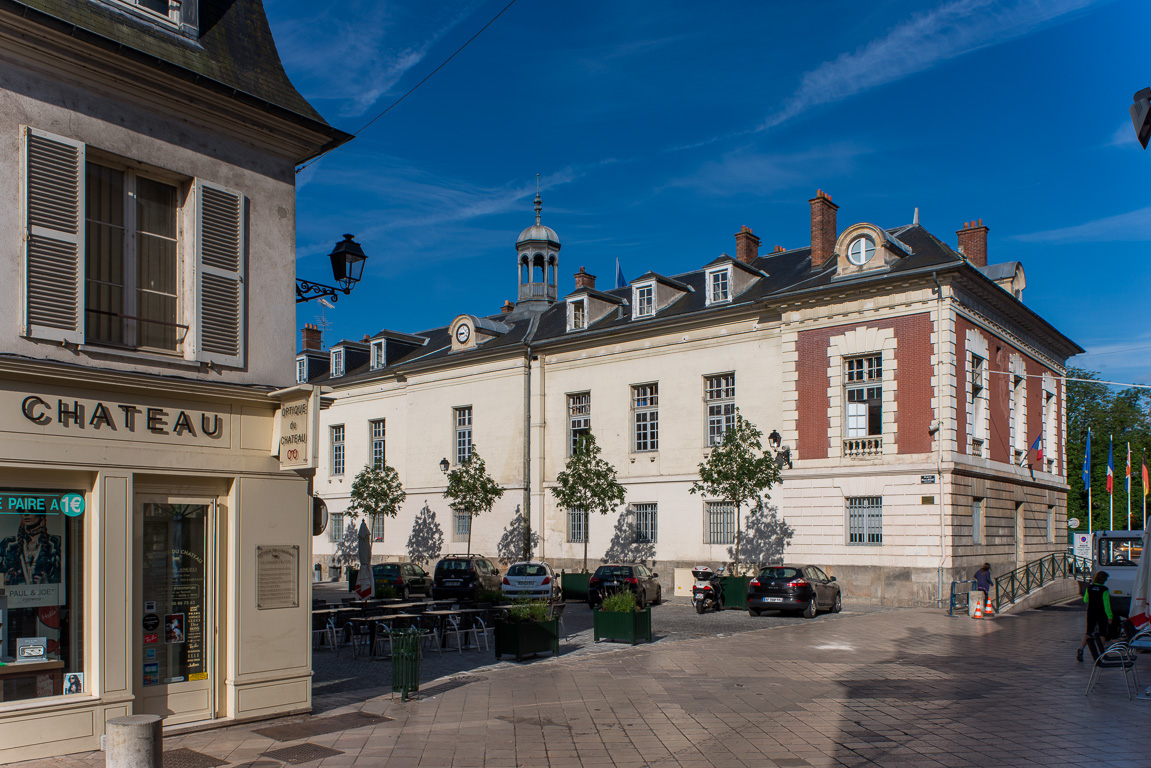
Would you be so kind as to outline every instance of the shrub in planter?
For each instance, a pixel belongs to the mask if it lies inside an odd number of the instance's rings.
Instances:
[[[398,593],[393,586],[386,584],[382,581],[376,581],[374,596],[377,599],[394,599],[398,597]]]
[[[649,644],[652,640],[650,606],[641,611],[636,609],[636,597],[631,591],[613,593],[605,597],[598,609],[593,612],[593,628],[595,641],[606,640],[628,642],[634,645],[641,639],[645,639]]]
[[[507,617],[494,625],[495,654],[497,659],[504,655],[513,654],[518,662],[526,655],[551,651],[553,655],[558,655],[559,633],[557,619],[549,618],[548,603],[541,601],[525,601],[517,604],[508,609]]]

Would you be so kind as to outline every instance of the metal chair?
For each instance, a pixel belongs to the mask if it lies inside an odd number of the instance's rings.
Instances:
[[[566,630],[563,617],[564,612],[566,607],[566,603],[559,602],[549,604],[549,608],[551,617],[557,619],[560,636],[562,637],[566,636]]]
[[[463,647],[467,639],[469,634],[473,635],[477,650],[479,650],[479,642],[478,631],[474,625],[466,624],[463,618],[458,616],[450,616],[446,618],[443,642],[445,645],[449,637],[454,637],[457,651],[462,654]]]
[[[368,620],[358,618],[350,621],[350,633],[353,656],[354,659],[362,652],[370,656],[372,649],[372,622]]]
[[[336,650],[335,639],[335,624],[333,616],[322,614],[312,614],[312,631],[313,647],[318,647],[325,639],[330,650]]]
[[[376,634],[374,643],[371,651],[372,655],[383,655],[383,646],[386,642],[388,646],[388,655],[390,656],[392,652],[391,639],[391,627],[384,621],[378,620],[374,622]]]
[[[1097,680],[1099,669],[1116,668],[1122,670],[1127,688],[1129,699],[1133,698],[1134,693],[1140,687],[1136,667],[1136,656],[1125,641],[1115,641],[1106,647],[1095,660],[1085,694],[1089,695]]]

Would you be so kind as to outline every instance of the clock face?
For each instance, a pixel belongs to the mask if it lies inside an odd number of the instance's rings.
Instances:
[[[467,342],[470,337],[471,330],[469,325],[465,324],[461,324],[457,329],[455,334],[458,342],[462,344]]]

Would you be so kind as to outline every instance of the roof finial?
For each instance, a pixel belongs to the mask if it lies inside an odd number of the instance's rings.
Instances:
[[[915,206],[913,221],[913,225],[919,225],[919,208]]]
[[[537,193],[535,199],[535,221],[536,225],[541,225],[541,218],[542,200],[540,194],[540,174],[537,173]]]

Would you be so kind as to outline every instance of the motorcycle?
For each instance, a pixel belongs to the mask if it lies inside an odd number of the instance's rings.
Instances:
[[[692,589],[692,601],[698,614],[702,614],[709,610],[722,611],[724,606],[723,590],[720,578],[723,573],[723,567],[714,572],[709,566],[696,566],[691,570],[694,581]]]

